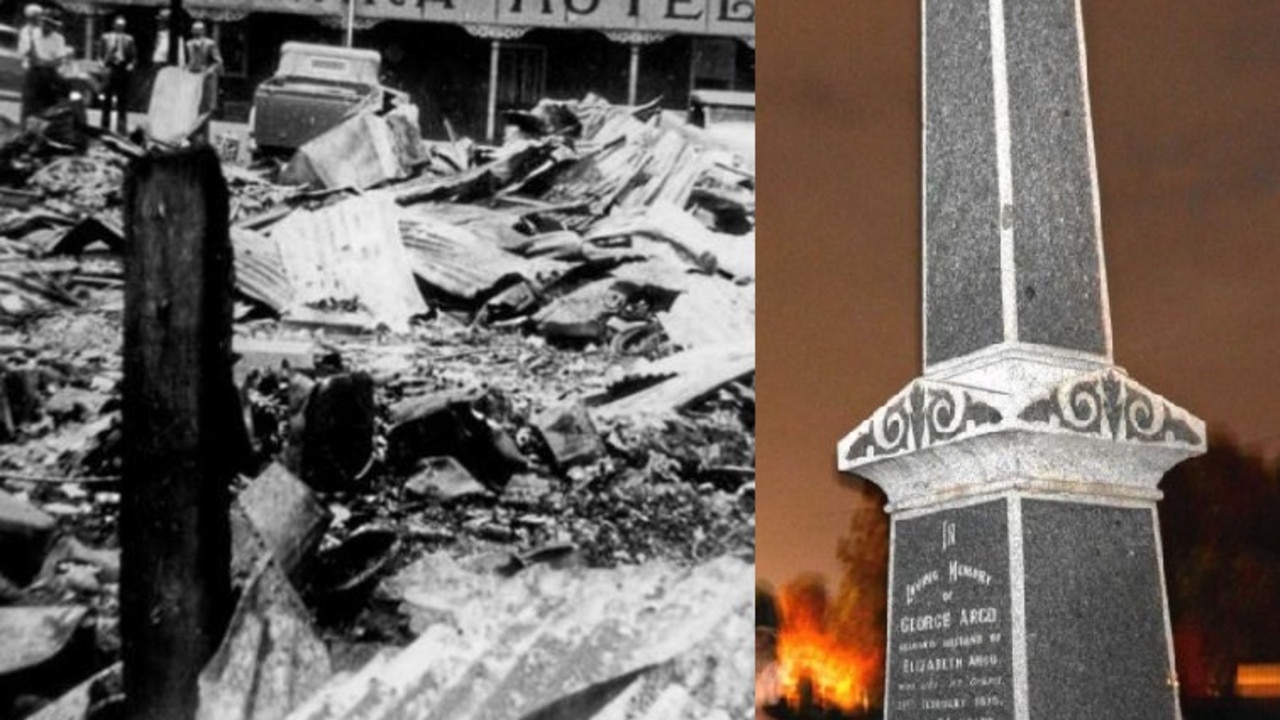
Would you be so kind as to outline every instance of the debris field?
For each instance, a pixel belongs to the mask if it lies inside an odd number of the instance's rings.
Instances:
[[[237,299],[232,344],[245,443],[232,506],[232,571],[239,603],[221,648],[201,676],[201,717],[264,720],[271,718],[742,718],[750,705],[754,498],[754,169],[748,160],[655,106],[624,108],[590,97],[539,103],[501,145],[425,141],[402,116],[364,111],[308,144],[286,161],[254,160],[237,144],[216,139],[229,192]],[[143,149],[115,134],[84,128],[55,114],[20,128],[0,120],[0,546],[0,716],[62,718],[107,717],[120,702],[117,514],[122,490],[121,453],[123,178]]]

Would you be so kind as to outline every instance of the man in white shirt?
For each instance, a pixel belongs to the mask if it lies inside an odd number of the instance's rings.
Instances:
[[[30,4],[24,7],[24,25],[20,28],[18,36],[18,45],[20,53],[26,50],[30,45],[32,41],[32,36],[38,31],[43,11],[41,6],[34,4]],[[26,58],[24,55],[23,60],[23,67],[26,68]]]
[[[170,15],[169,10],[162,10],[159,14],[157,20],[158,28],[152,58],[153,65],[160,67],[172,64],[169,57],[171,40]],[[178,55],[176,65],[180,67],[185,66],[185,48],[181,42],[176,42]]]
[[[39,32],[39,26],[43,10],[39,5],[31,4],[24,8],[24,25],[19,29],[18,42],[18,49],[23,70],[28,70],[33,47],[35,34]],[[37,96],[39,92],[37,85],[38,77],[29,72],[24,72],[20,115],[23,123],[37,103]]]
[[[18,50],[26,70],[21,117],[23,121],[33,115],[38,115],[59,102],[63,81],[58,71],[60,66],[72,53],[63,36],[54,27],[53,21],[39,6],[29,5],[24,12],[28,23],[20,30]]]

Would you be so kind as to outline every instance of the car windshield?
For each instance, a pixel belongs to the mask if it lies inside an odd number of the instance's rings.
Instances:
[[[18,33],[13,29],[5,27],[0,29],[0,49],[6,50],[17,51]]]

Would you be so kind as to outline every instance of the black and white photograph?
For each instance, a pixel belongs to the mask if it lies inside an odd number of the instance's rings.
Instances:
[[[0,718],[45,720],[740,719],[752,715],[755,670],[756,10],[752,0],[6,0],[0,4]]]

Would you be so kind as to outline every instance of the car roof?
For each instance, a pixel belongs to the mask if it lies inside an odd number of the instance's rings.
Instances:
[[[721,106],[748,107],[755,108],[755,96],[753,92],[718,90],[695,90],[690,95],[691,101],[706,104]]]
[[[281,47],[281,53],[283,54],[293,51],[314,55],[321,55],[356,60],[366,60],[381,61],[381,54],[374,50],[341,47],[319,44],[314,44],[291,41],[284,43]]]

